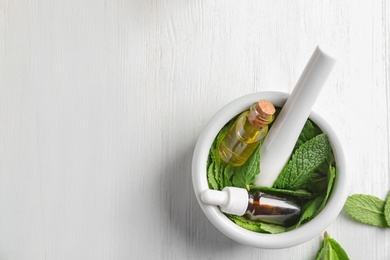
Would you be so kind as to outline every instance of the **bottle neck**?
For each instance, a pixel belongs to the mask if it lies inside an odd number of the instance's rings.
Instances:
[[[250,110],[248,114],[248,122],[253,126],[257,128],[261,128],[268,125],[269,124],[274,120],[274,116],[273,115],[266,117],[258,111],[257,107],[258,105],[259,104],[255,103],[251,105]]]

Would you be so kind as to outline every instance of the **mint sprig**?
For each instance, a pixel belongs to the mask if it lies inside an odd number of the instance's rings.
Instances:
[[[318,260],[324,259],[331,260],[349,260],[349,258],[346,252],[345,251],[337,241],[330,237],[328,233],[326,232],[325,232],[323,241],[320,250],[319,250],[315,259]]]

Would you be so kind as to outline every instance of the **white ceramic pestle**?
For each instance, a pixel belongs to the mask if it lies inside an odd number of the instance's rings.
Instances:
[[[317,46],[298,81],[295,86],[290,96],[287,100],[280,113],[273,124],[263,142],[260,153],[260,173],[254,181],[254,185],[261,186],[272,187],[278,176],[290,157],[297,140],[304,125],[310,114],[312,108],[335,64],[337,60],[322,46]]]

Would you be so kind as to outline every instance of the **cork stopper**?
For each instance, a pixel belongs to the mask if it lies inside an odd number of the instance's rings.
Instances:
[[[250,123],[254,126],[260,128],[265,126],[272,122],[274,118],[273,115],[275,114],[276,110],[274,106],[270,101],[266,100],[259,100],[257,104],[254,104],[254,110],[256,111],[251,111],[251,112],[248,118]]]
[[[256,109],[258,113],[261,118],[266,119],[273,116],[274,115],[276,111],[274,106],[270,101],[266,100],[259,100],[257,105],[256,108]]]

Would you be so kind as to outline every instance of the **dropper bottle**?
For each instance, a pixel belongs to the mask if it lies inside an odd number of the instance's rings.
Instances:
[[[240,115],[232,126],[227,134],[218,146],[219,153],[223,161],[235,167],[243,165],[265,137],[268,131],[268,124],[272,122],[274,118],[275,108],[272,103],[267,100],[261,100],[251,106],[249,110],[244,112]]]
[[[254,221],[260,221],[285,226],[291,226],[297,222],[301,213],[301,207],[294,200],[274,196],[258,191],[252,191],[248,192],[246,189],[234,187],[225,187],[222,191],[209,189],[205,190],[201,193],[201,198],[203,202],[212,205],[218,205],[221,211],[232,215],[243,216]]]

